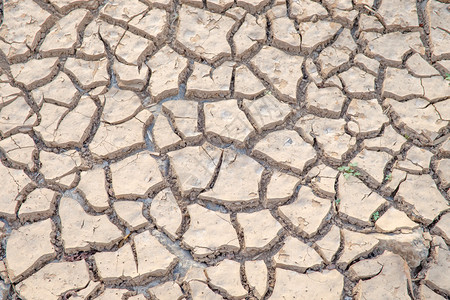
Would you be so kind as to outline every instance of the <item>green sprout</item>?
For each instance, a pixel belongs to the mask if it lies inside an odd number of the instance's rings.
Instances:
[[[343,172],[344,177],[347,179],[351,176],[358,176],[361,174],[353,168],[357,166],[357,163],[351,163],[347,166],[342,166],[337,169],[342,172]]]
[[[446,73],[444,78],[446,79],[444,80],[450,81],[450,74],[450,73]],[[449,86],[450,84],[450,83],[449,81]]]
[[[405,134],[404,137],[405,139],[409,140],[410,138],[411,137],[407,134]]]
[[[380,218],[380,215],[378,211],[374,213],[373,214],[372,216],[375,222],[376,221]]]
[[[341,199],[338,198],[336,199],[335,200],[336,205],[340,205],[339,204],[341,200]]]
[[[390,181],[392,178],[392,173],[390,173],[386,175],[385,178],[386,181]]]

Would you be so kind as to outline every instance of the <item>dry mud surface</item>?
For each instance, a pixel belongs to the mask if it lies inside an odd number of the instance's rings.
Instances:
[[[109,0],[4,0],[0,42],[0,299],[36,300],[74,299],[193,299],[450,299],[450,87],[445,75],[450,72],[450,5],[447,0]]]

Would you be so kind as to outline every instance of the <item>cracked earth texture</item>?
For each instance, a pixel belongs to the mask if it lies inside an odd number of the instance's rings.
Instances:
[[[0,39],[0,299],[46,300],[59,299],[197,300],[232,299],[450,299],[450,87],[445,78],[450,71],[450,2],[444,0],[3,0]]]

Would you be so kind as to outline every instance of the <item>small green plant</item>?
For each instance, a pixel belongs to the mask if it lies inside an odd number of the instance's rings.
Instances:
[[[380,218],[380,215],[378,211],[374,213],[373,214],[372,216],[375,222],[376,221]]]
[[[405,134],[404,137],[405,139],[409,140],[410,138],[411,137],[407,134]]]
[[[342,172],[343,172],[344,177],[347,179],[351,176],[358,176],[361,174],[353,168],[357,166],[357,163],[351,163],[347,166],[342,166],[337,169]]]
[[[392,173],[390,173],[386,175],[385,178],[386,181],[390,181],[392,178]]]
[[[450,74],[450,73],[446,73],[445,76],[445,80],[450,81]],[[450,84],[450,83],[449,81],[449,86]]]
[[[335,198],[335,204],[338,205],[339,205],[339,204],[341,200],[342,199],[337,198],[336,200]]]
[[[264,95],[270,95],[271,93],[271,91],[270,90],[266,90],[264,93]]]

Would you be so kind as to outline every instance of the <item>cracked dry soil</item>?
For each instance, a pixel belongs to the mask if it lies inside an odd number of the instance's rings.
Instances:
[[[175,300],[254,299],[450,299],[450,87],[444,76],[450,72],[450,3],[446,0],[4,0],[0,6],[0,299],[34,300],[79,299]]]

